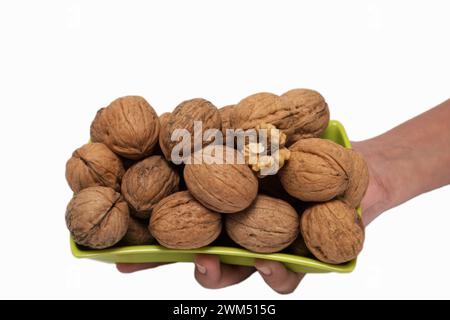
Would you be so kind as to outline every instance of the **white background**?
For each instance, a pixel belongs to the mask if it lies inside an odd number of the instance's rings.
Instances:
[[[240,285],[213,291],[202,288],[193,279],[193,264],[177,264],[131,275],[120,274],[110,265],[71,257],[64,219],[65,207],[72,194],[64,179],[65,163],[73,150],[88,141],[90,123],[98,109],[121,95],[136,94],[144,96],[159,113],[173,109],[182,100],[199,96],[209,99],[218,106],[234,103],[247,95],[260,91],[280,93],[295,87],[315,88],[327,98],[334,119],[343,122],[352,141],[372,137],[449,98],[450,54],[449,1],[189,1],[45,1],[0,1],[0,112],[1,154],[0,199],[0,298],[190,298],[207,299],[248,298],[299,299],[322,298],[450,298],[450,249],[448,187],[424,195],[386,213],[368,228],[366,244],[355,272],[347,274],[308,275],[295,293],[281,297],[270,290],[257,274]]]

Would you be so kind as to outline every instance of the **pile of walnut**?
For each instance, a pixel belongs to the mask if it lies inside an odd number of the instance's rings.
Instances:
[[[280,96],[269,93],[257,93],[242,100],[237,104],[219,109],[207,100],[199,98],[182,102],[171,112],[159,116],[143,97],[129,96],[120,98],[98,111],[90,129],[91,142],[74,151],[66,166],[66,178],[74,194],[66,210],[66,223],[76,244],[96,249],[118,246],[156,244],[175,249],[194,249],[209,245],[239,246],[257,253],[285,252],[315,258],[327,263],[340,264],[354,259],[362,249],[364,238],[364,229],[356,210],[368,186],[368,168],[360,154],[321,137],[329,123],[329,111],[326,102],[318,92],[306,89],[294,89]],[[202,121],[202,130],[217,129],[224,133],[228,129],[270,129],[277,128],[282,133],[276,138],[281,148],[275,158],[271,155],[259,158],[253,163],[230,163],[220,164],[206,160],[211,156],[212,141],[199,140],[202,146],[191,144],[188,148],[200,147],[201,152],[193,153],[191,160],[201,155],[204,161],[177,165],[172,162],[170,155],[177,142],[170,139],[175,129],[185,128],[194,139],[194,121]],[[246,145],[242,151],[225,145],[215,157],[235,157],[245,154],[245,160],[260,147],[259,143]],[[258,170],[276,161],[282,168],[274,175],[262,176]]]

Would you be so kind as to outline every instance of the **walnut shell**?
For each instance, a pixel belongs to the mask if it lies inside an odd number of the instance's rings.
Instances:
[[[316,91],[305,89],[294,89],[280,96],[270,93],[263,92],[252,95],[240,101],[233,109],[231,116],[231,125],[236,129],[249,129],[254,128],[259,124],[264,123],[273,125],[287,135],[288,141],[288,145],[302,138],[320,137],[326,128],[329,120],[329,112],[328,107],[323,97]]]
[[[163,126],[165,126],[168,119],[170,115],[170,112],[165,112],[159,116],[160,128],[160,133],[162,130]],[[152,155],[160,155],[164,156],[164,154],[159,143],[159,135],[158,138],[158,142],[152,152]]]
[[[194,155],[192,163],[186,164],[184,170],[184,178],[188,189],[194,197],[206,207],[212,210],[222,213],[232,213],[241,211],[248,207],[257,196],[258,186],[258,180],[255,176],[250,168],[244,163],[237,163],[239,153],[234,149],[224,146],[216,146],[212,145],[206,147]]]
[[[100,109],[91,125],[91,140],[94,142],[101,142],[105,144],[114,152],[126,158],[135,160],[143,158],[151,154],[157,143],[160,129],[160,124],[157,115],[152,107],[144,98],[137,96],[127,96],[114,100],[108,107]]]
[[[261,253],[271,253],[280,251],[288,246],[296,239],[299,229],[299,219],[295,209],[286,202],[282,200],[273,198],[263,195],[259,195],[249,208],[241,212],[226,216],[226,230],[231,239],[243,247],[251,251]]]
[[[295,208],[302,202],[298,199],[290,195],[283,187],[278,176],[279,175],[268,175],[258,180],[259,184],[259,193],[261,193],[271,197],[283,200],[287,202]]]
[[[367,164],[363,157],[359,152],[349,149],[348,148],[348,152],[352,160],[352,173],[350,177],[347,189],[343,195],[341,199],[345,202],[351,207],[354,208],[358,207],[365,194],[368,187],[369,181],[369,173]]]
[[[119,193],[110,188],[101,186],[87,188],[75,194],[72,199],[68,204],[65,217],[67,226],[70,231],[73,238],[76,243],[96,249],[102,249],[112,246],[121,240],[125,234],[128,228],[129,216],[129,211],[128,206]]]
[[[116,155],[103,144],[99,143],[91,143],[83,146],[74,151],[71,157],[66,164],[66,179],[73,192],[78,192],[85,188],[95,186],[104,186],[119,190],[120,188],[121,179],[125,171],[120,158]]]
[[[242,100],[233,108],[230,119],[232,124],[235,129],[241,129],[245,130],[254,128],[258,125],[264,123],[273,125],[280,130],[284,130],[289,128],[291,124],[292,104],[289,100],[267,92],[262,92],[247,97]]]
[[[292,102],[293,108],[292,117],[291,121],[292,125],[289,129],[284,130],[288,137],[288,145],[300,139],[317,137],[321,137],[328,125],[330,117],[329,108],[321,94],[313,90],[305,89],[294,89],[285,93],[281,96],[286,98]]]
[[[170,153],[166,147],[162,144],[160,139],[164,133],[164,130],[166,130],[167,123],[170,117],[171,113],[169,112],[165,112],[159,116],[160,128],[160,133],[158,139],[158,144],[159,150],[164,157],[165,157],[166,153],[168,155],[170,155]]]
[[[160,126],[161,128],[166,125],[167,122],[170,117],[171,112],[166,112],[164,113],[159,116]]]
[[[178,190],[179,182],[179,177],[177,173],[162,156],[151,156],[133,165],[123,176],[121,189],[123,196],[133,209],[131,213],[139,218],[149,218],[151,212],[154,206],[163,198]]]
[[[294,242],[289,246],[288,251],[292,254],[299,256],[306,257],[313,257],[313,255],[306,245],[306,244],[300,232],[299,234]]]
[[[219,112],[221,120],[221,126],[223,134],[225,140],[226,136],[226,129],[232,129],[233,127],[231,117],[234,110],[235,105],[228,105],[219,109]],[[226,141],[224,140],[224,144]]]
[[[220,234],[222,226],[220,214],[210,210],[202,205],[187,191],[182,191],[173,194],[160,201],[154,209],[150,219],[149,229],[151,233],[157,240],[162,245],[169,248],[178,249],[196,249],[207,245],[214,241]]]
[[[159,144],[167,160],[171,161],[171,156],[172,150],[178,143],[187,144],[191,144],[186,148],[193,153],[196,147],[200,149],[210,143],[210,141],[204,141],[203,136],[204,132],[209,129],[216,129],[221,130],[221,121],[218,109],[210,102],[201,98],[194,99],[185,101],[178,105],[166,120],[162,128],[159,138]],[[191,135],[190,141],[172,141],[171,139],[173,132],[178,129],[185,129],[189,131]],[[202,125],[202,129],[194,138],[194,121],[200,121]]]
[[[150,233],[148,229],[148,220],[146,224],[143,222],[147,220],[141,220],[131,217],[130,217],[128,229],[125,235],[121,241],[126,245],[143,245],[150,244],[154,242],[154,238]]]
[[[126,171],[140,160],[133,160],[121,157],[120,158],[121,160],[124,168],[125,170]]]
[[[317,259],[327,263],[338,264],[350,261],[355,258],[363,248],[364,236],[364,228],[360,218],[355,209],[351,208],[343,202],[339,200],[334,200],[328,202],[317,204],[305,210],[301,218],[300,228],[303,237],[308,248]]]
[[[298,141],[289,147],[291,154],[290,159],[278,173],[282,184],[284,188],[288,193],[297,198],[304,201],[328,201],[339,195],[343,194],[347,188],[349,178],[351,174],[352,164],[350,156],[345,148],[329,140],[314,138],[310,138]]]

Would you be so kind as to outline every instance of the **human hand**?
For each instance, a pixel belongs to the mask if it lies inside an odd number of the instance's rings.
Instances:
[[[281,294],[287,294],[294,291],[304,276],[304,274],[290,271],[281,263],[274,261],[258,259],[255,262],[255,267],[237,266],[220,263],[218,256],[203,254],[199,254],[194,257],[195,268],[194,275],[199,284],[206,288],[213,289],[219,289],[240,283],[257,271],[268,285],[274,290]],[[123,273],[130,273],[142,270],[151,269],[163,265],[159,263],[149,263],[135,264],[117,263],[117,269]]]

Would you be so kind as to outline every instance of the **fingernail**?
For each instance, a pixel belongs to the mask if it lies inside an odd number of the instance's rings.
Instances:
[[[198,272],[204,275],[205,275],[207,271],[205,267],[199,264],[196,264],[196,268]]]
[[[272,273],[271,269],[267,267],[261,267],[257,268],[259,272],[265,276],[270,276]]]

